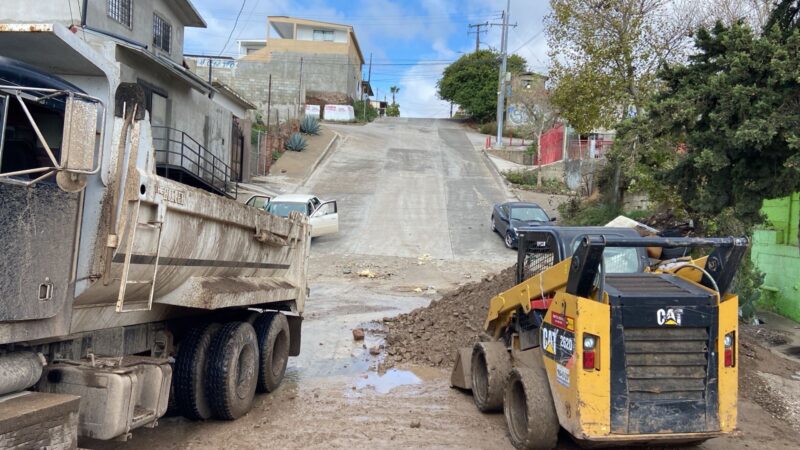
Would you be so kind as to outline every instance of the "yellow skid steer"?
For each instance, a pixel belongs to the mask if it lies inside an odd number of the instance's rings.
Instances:
[[[681,238],[641,237],[632,229],[599,227],[539,227],[520,231],[516,286],[491,298],[485,331],[492,339],[458,351],[451,386],[472,391],[474,402],[481,412],[504,411],[512,444],[519,449],[550,449],[555,447],[562,427],[580,444],[586,446],[683,444],[700,442],[735,430],[737,415],[737,350],[738,297],[728,291],[749,243],[746,238]],[[683,249],[684,255],[697,246],[713,248],[709,255],[695,260],[688,256],[658,261],[649,260],[648,249]]]

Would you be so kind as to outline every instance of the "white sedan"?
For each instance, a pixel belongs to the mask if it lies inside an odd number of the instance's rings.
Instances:
[[[262,209],[270,213],[283,217],[287,217],[291,211],[297,211],[308,216],[311,227],[311,236],[315,237],[337,233],[339,228],[338,223],[338,211],[336,201],[322,201],[316,196],[304,194],[288,194],[271,198],[259,195],[252,196],[245,204]]]

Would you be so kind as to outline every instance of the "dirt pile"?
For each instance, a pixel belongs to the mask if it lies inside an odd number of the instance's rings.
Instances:
[[[485,276],[481,281],[468,284],[445,294],[441,299],[434,301],[426,308],[419,308],[407,314],[383,319],[387,329],[386,343],[387,349],[383,365],[388,368],[398,363],[412,363],[430,365],[440,367],[450,367],[454,363],[456,350],[461,347],[470,346],[476,342],[481,334],[491,298],[515,285],[515,266],[511,266],[498,274]]]

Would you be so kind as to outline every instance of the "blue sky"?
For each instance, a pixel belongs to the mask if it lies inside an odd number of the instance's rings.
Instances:
[[[435,84],[447,62],[455,60],[465,52],[475,50],[475,36],[467,34],[469,24],[489,22],[499,23],[500,12],[505,8],[507,0],[246,0],[243,13],[222,55],[235,56],[238,50],[236,39],[264,39],[266,34],[266,17],[270,15],[284,15],[353,25],[366,60],[373,54],[372,83],[380,97],[389,96],[388,88],[396,84],[401,90],[397,99],[404,117],[447,117],[450,105],[436,98]],[[531,70],[546,71],[546,39],[542,30],[542,19],[549,9],[547,0],[512,0],[510,22],[519,25],[510,31],[509,48],[527,59]],[[242,4],[242,0],[191,0],[208,24],[208,29],[187,29],[185,53],[217,54],[222,51]],[[491,27],[481,36],[482,48],[499,48],[500,27]]]

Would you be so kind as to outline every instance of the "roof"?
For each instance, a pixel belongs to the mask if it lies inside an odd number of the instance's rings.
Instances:
[[[534,207],[541,208],[541,206],[536,203],[526,202],[505,202],[504,205],[508,205],[510,207]]]
[[[213,92],[214,88],[208,83],[197,75],[181,66],[170,59],[160,55],[155,55],[148,51],[131,45],[121,41],[116,42],[119,49],[130,52],[133,55],[143,59],[148,62],[155,62],[158,66],[177,78],[187,83],[193,88],[203,93]]]
[[[306,194],[286,194],[284,195],[280,195],[271,199],[270,202],[302,202],[304,203],[315,197],[314,195]]]
[[[193,5],[190,0],[175,0],[171,2],[167,2],[179,15],[185,26],[200,28],[207,28],[207,24],[197,10]]]
[[[212,85],[219,93],[224,95],[238,105],[245,109],[257,109],[257,107],[246,99],[237,91],[225,84],[218,80],[213,80]]]
[[[362,80],[361,84],[362,86],[362,92],[366,92],[369,97],[374,96],[374,93],[370,82],[366,80]]]

